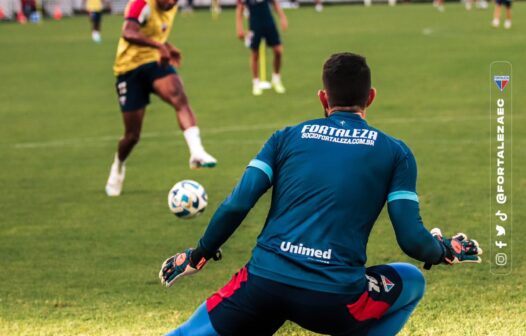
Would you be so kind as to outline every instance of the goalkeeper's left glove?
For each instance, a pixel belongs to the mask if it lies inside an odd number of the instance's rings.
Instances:
[[[219,249],[214,255],[210,256],[206,255],[204,251],[198,247],[195,249],[189,248],[184,251],[166,259],[164,263],[162,264],[159,276],[161,283],[167,287],[171,287],[177,279],[183,276],[194,274],[203,268],[210,258],[217,260],[221,260],[221,252]]]
[[[443,245],[444,253],[442,262],[450,265],[460,263],[480,263],[482,259],[478,256],[483,252],[476,240],[470,239],[463,233],[458,233],[450,239],[443,237],[441,230],[437,228],[430,231],[434,238],[438,240]]]

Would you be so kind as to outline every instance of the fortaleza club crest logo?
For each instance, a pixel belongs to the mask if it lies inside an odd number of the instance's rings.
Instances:
[[[510,76],[494,76],[494,81],[499,90],[502,92],[510,81]]]
[[[386,277],[383,275],[381,275],[381,277],[384,289],[386,293],[390,291],[395,285],[395,284]]]

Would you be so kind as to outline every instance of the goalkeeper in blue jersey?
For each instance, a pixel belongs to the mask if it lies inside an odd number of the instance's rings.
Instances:
[[[376,92],[371,86],[370,70],[363,57],[349,53],[331,55],[323,67],[324,89],[318,93],[325,112],[325,118],[311,120],[275,132],[247,167],[240,181],[231,194],[218,208],[197,247],[177,254],[164,262],[159,275],[163,284],[169,287],[178,279],[201,270],[210,258],[218,259],[220,246],[229,238],[261,196],[272,187],[272,202],[267,218],[248,263],[222,288],[207,299],[187,322],[168,334],[172,336],[253,335],[272,335],[288,320],[316,333],[335,335],[395,335],[401,330],[425,293],[425,279],[418,268],[408,263],[395,263],[366,267],[366,246],[371,229],[386,202],[398,243],[406,255],[429,264],[479,262],[482,251],[475,240],[469,240],[463,233],[447,239],[437,228],[428,233],[419,216],[419,200],[416,191],[416,161],[409,148],[402,142],[370,126],[366,121],[366,109],[374,100]]]

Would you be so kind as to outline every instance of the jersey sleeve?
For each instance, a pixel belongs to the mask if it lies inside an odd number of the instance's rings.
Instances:
[[[275,170],[276,172],[278,151],[279,140],[280,132],[275,132],[265,144],[255,158],[249,162],[248,167],[256,168],[264,172],[267,176],[271,184],[272,184]]]
[[[388,203],[398,200],[410,200],[418,203],[418,196],[416,192],[417,167],[415,158],[411,151],[404,143],[400,141],[400,151],[398,155],[398,159],[395,165],[394,170],[389,189],[387,200]]]
[[[398,244],[407,255],[415,259],[429,263],[436,264],[441,262],[444,252],[442,246],[429,232],[425,227],[422,221],[419,210],[419,200],[416,191],[417,167],[415,158],[411,151],[403,142],[399,141],[400,149],[389,189],[389,193],[387,198],[389,215],[394,228]]]
[[[145,0],[132,0],[130,3],[128,8],[125,14],[125,19],[135,21],[142,25],[146,22],[150,14],[150,10],[149,6]]]
[[[232,192],[223,202],[214,214],[203,236],[198,243],[198,248],[203,251],[205,255],[211,256],[233,233],[238,227],[249,212],[259,199],[271,186],[266,173],[258,169],[253,169],[248,167],[237,185]]]

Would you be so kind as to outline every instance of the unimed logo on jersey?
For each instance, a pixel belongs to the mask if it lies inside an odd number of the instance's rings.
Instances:
[[[501,92],[504,91],[505,87],[506,87],[510,80],[510,76],[494,76],[494,81],[496,85]]]
[[[295,245],[290,242],[283,241],[280,245],[280,249],[285,252],[312,257],[319,259],[331,260],[332,249],[324,250],[312,248],[305,246],[301,243],[299,245]]]
[[[347,129],[315,124],[310,125],[308,124],[303,126],[301,133],[302,139],[312,139],[326,141],[336,143],[352,145],[363,145],[374,146],[376,140],[378,136],[378,132],[368,129]]]

